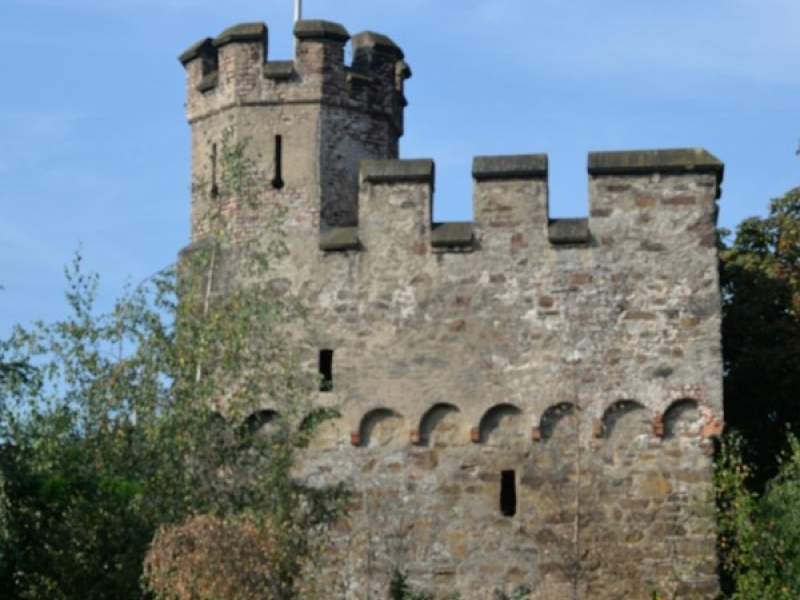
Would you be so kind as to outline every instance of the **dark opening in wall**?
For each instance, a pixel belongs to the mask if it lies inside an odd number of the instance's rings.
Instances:
[[[282,178],[282,135],[276,135],[274,139],[274,176],[271,182],[272,187],[275,189],[280,189],[284,186],[284,182]]]
[[[211,151],[211,199],[216,199],[219,194],[219,190],[217,182],[217,144],[213,143]]]
[[[500,505],[501,513],[505,516],[515,516],[517,508],[516,485],[515,470],[503,470],[501,474]]]
[[[332,369],[333,355],[333,350],[329,349],[321,349],[319,355],[320,392],[329,392],[333,390],[333,373]]]

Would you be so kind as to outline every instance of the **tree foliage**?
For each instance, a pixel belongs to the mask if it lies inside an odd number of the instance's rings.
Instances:
[[[149,587],[163,597],[181,600],[254,600],[260,598],[294,598],[301,591],[308,591],[308,579],[299,577],[307,571],[309,555],[305,548],[296,548],[308,536],[302,524],[296,521],[289,524],[277,523],[274,516],[254,510],[225,516],[199,515],[180,525],[162,528],[157,534],[146,559],[145,572]]]
[[[800,371],[797,367],[800,362],[800,187],[771,202],[767,217],[747,219],[740,224],[731,243],[721,243],[721,259],[723,294],[723,334],[726,420],[733,432],[722,440],[718,457],[716,480],[720,553],[723,569],[723,585],[732,600],[787,599],[800,596],[800,445],[796,436],[800,430]]]
[[[721,254],[723,297],[723,345],[725,376],[725,406],[727,423],[742,433],[747,442],[743,450],[755,469],[753,483],[759,488],[778,469],[775,459],[786,447],[786,429],[800,434],[800,404],[797,399],[800,388],[800,290],[800,187],[770,203],[769,214],[763,218],[751,217],[740,224],[731,244],[722,243]]]
[[[729,595],[732,600],[760,600],[764,598],[775,600],[793,600],[800,595],[800,442],[790,434],[787,442],[789,449],[778,459],[778,472],[766,485],[762,494],[752,490],[753,470],[743,458],[741,436],[734,434],[723,439],[715,478],[718,506],[719,544]]]
[[[342,489],[311,489],[290,476],[296,448],[307,440],[309,429],[297,426],[312,411],[308,397],[319,381],[302,363],[303,344],[291,334],[303,311],[290,299],[270,293],[262,283],[281,249],[278,234],[260,232],[249,247],[243,242],[237,249],[248,284],[216,285],[222,257],[230,246],[230,207],[254,203],[260,189],[242,144],[226,136],[223,152],[221,184],[207,204],[207,237],[184,255],[178,269],[167,269],[126,293],[107,314],[96,310],[98,278],[84,271],[79,256],[67,271],[69,316],[60,322],[16,328],[8,344],[8,364],[34,365],[33,378],[3,377],[0,390],[7,403],[0,420],[0,457],[8,499],[8,534],[0,560],[0,599],[108,599],[141,597],[242,599],[259,597],[294,598],[302,596],[299,574],[318,547],[321,532],[341,514],[345,496]]]

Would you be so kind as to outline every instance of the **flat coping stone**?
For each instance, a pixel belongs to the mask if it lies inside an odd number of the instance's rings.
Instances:
[[[195,59],[208,54],[209,52],[213,50],[213,39],[207,37],[196,42],[189,47],[189,48],[179,55],[178,60],[185,66],[190,62]]]
[[[386,35],[370,31],[366,31],[353,35],[352,40],[353,53],[356,54],[362,51],[372,51],[391,55],[400,60],[404,58],[404,54],[401,48],[390,38]]]
[[[592,175],[632,174],[654,172],[669,172],[710,171],[718,173],[718,178],[721,182],[724,166],[722,162],[703,148],[682,148],[680,149],[668,149],[646,150],[599,152],[590,152],[588,159],[588,172]]]
[[[202,93],[202,92],[206,92],[216,87],[218,83],[218,71],[213,71],[203,77],[197,87],[197,90]]]
[[[319,249],[325,251],[336,251],[357,250],[361,247],[358,235],[358,226],[347,226],[345,227],[335,227],[321,233],[319,237]]]
[[[477,156],[473,158],[472,177],[477,180],[504,179],[522,179],[546,177],[548,170],[548,158],[546,154],[527,154],[521,155]]]
[[[283,61],[271,61],[264,64],[263,69],[264,76],[269,79],[286,79],[291,78],[294,73],[294,61],[288,60]]]
[[[471,247],[474,239],[472,222],[466,221],[464,222],[451,222],[433,223],[431,227],[431,246],[435,248]]]
[[[590,236],[589,223],[588,218],[559,218],[555,219],[550,219],[548,225],[548,239],[550,243],[555,245],[570,244],[585,244],[589,242]]]
[[[233,26],[226,29],[218,36],[213,41],[214,46],[218,48],[230,43],[237,43],[264,41],[266,40],[267,30],[266,24],[262,22],[255,22],[253,23],[244,23]]]
[[[432,183],[434,175],[434,163],[432,159],[381,160],[366,159],[362,161],[360,169],[362,180],[373,183],[410,182]]]
[[[350,39],[350,35],[344,26],[338,23],[322,20],[298,20],[294,27],[294,35],[299,40],[307,40],[330,41],[345,43]]]

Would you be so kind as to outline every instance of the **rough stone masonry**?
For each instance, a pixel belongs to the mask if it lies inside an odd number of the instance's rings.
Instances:
[[[323,426],[297,468],[300,476],[317,485],[345,481],[355,493],[350,513],[338,534],[345,562],[340,571],[348,598],[382,598],[393,568],[408,572],[412,583],[442,598],[483,599],[527,587],[531,598],[645,599],[655,590],[668,597],[712,599],[718,591],[712,499],[712,439],[722,426],[720,299],[714,226],[723,165],[704,149],[590,153],[588,162],[589,216],[583,219],[551,219],[548,213],[547,155],[475,157],[473,222],[433,223],[434,163],[430,160],[398,160],[398,141],[403,132],[404,82],[412,74],[399,47],[386,36],[367,31],[351,37],[342,25],[321,21],[298,21],[293,61],[268,61],[265,24],[242,24],[192,46],[179,58],[186,68],[194,179],[215,186],[215,152],[226,130],[248,142],[248,153],[261,179],[258,207],[230,206],[235,244],[262,234],[275,205],[287,209],[281,223],[290,251],[272,272],[274,288],[302,299],[309,312],[305,334],[319,353],[308,360],[324,379],[317,401],[340,415]],[[209,193],[196,185],[192,205],[192,244],[203,243]],[[344,63],[344,47],[350,41],[353,64]]]

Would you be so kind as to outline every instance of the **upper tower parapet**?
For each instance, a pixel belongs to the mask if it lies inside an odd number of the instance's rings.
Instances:
[[[216,186],[216,146],[223,138],[227,129],[239,140],[247,139],[252,163],[273,185],[276,201],[292,209],[302,227],[321,230],[355,225],[358,212],[358,168],[362,159],[397,159],[399,151],[399,138],[403,135],[404,81],[412,75],[400,48],[387,36],[373,32],[358,33],[352,38],[353,64],[345,65],[345,47],[352,37],[341,24],[319,20],[300,20],[294,26],[295,54],[292,60],[273,61],[269,59],[268,28],[264,23],[244,23],[226,29],[218,37],[201,39],[178,57],[187,72],[187,117],[192,126],[193,180]],[[203,199],[195,195],[193,236],[202,234]]]
[[[190,123],[235,103],[278,102],[282,103],[324,101],[372,111],[378,110],[392,123],[398,136],[402,135],[402,111],[406,103],[403,91],[403,81],[411,76],[411,70],[405,62],[402,50],[387,35],[366,31],[352,37],[353,66],[344,64],[344,49],[351,37],[346,28],[338,23],[320,20],[300,20],[294,26],[296,42],[293,61],[269,61],[268,28],[264,23],[245,23],[228,28],[215,38],[206,38],[194,44],[178,57],[187,72],[187,115]]]

